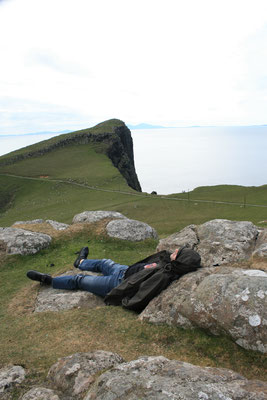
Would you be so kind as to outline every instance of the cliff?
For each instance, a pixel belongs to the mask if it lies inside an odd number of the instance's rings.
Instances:
[[[102,143],[101,151],[105,153],[126,180],[128,185],[135,190],[141,192],[141,188],[135,169],[133,147],[133,143],[130,130],[127,127],[124,122],[116,119],[112,119],[101,123],[92,128],[86,129],[58,136],[53,138],[11,153],[7,155],[0,157],[0,167],[7,165],[14,164],[22,160],[33,157],[39,157],[47,153],[60,148],[77,144]]]

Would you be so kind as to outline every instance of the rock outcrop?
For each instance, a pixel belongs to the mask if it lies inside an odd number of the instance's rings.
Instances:
[[[7,254],[19,254],[23,255],[34,254],[50,245],[52,238],[46,234],[28,231],[23,229],[15,228],[7,227],[9,228],[0,228],[0,243],[2,242],[3,246],[0,247],[5,249]]]
[[[114,220],[109,222],[106,227],[107,234],[112,237],[124,240],[135,241],[139,241],[151,238],[157,239],[157,234],[154,228],[145,223],[139,221],[128,219],[121,219],[119,220]]]
[[[97,381],[96,385],[90,389],[84,400],[91,400],[95,399],[102,400],[110,399],[115,400],[123,399],[134,400],[140,399],[159,400],[181,399],[192,400],[267,400],[267,384],[261,381],[250,381],[233,371],[227,369],[196,366],[188,363],[174,360],[170,360],[162,356],[157,357],[142,357],[134,361],[117,365],[110,370],[102,374]]]
[[[267,383],[259,380],[249,380],[229,369],[198,366],[177,360],[170,360],[162,356],[144,356],[126,363],[119,354],[100,350],[89,353],[77,353],[60,359],[50,368],[46,382],[37,387],[33,387],[20,397],[20,400],[57,400],[61,399],[104,400],[110,399],[115,400],[123,399],[128,400],[146,399],[155,400],[183,400],[267,400]],[[4,393],[12,389],[12,386],[5,388]],[[12,371],[10,367],[8,379],[11,379]],[[24,378],[17,380],[16,385],[20,384]]]
[[[106,218],[113,219],[122,219],[126,218],[124,215],[118,212],[112,211],[85,211],[83,212],[78,214],[73,217],[73,224],[78,223],[94,223]]]
[[[185,328],[199,327],[215,335],[225,334],[231,337],[241,347],[267,353],[267,273],[259,270],[248,270],[226,267],[212,268],[203,268],[193,273],[187,274],[172,284],[158,296],[154,298],[140,315],[141,320],[153,323],[164,323]]]
[[[94,375],[103,370],[108,369],[124,361],[118,354],[100,350],[88,353],[77,353],[70,356],[59,359],[58,362],[51,367],[48,374],[48,379],[51,381],[54,388],[63,392],[71,397],[79,395],[87,390],[94,381],[95,379]]]
[[[244,221],[233,221],[220,219],[216,219],[207,222],[201,225],[190,225],[178,232],[160,241],[157,250],[160,251],[165,249],[173,251],[176,248],[187,244],[201,254],[202,265],[207,266],[215,266],[249,259],[255,251],[259,255],[266,255],[267,239],[267,235],[264,230],[260,230],[255,225],[250,222]],[[260,244],[257,244],[258,239]]]
[[[40,289],[36,299],[34,311],[37,312],[53,311],[54,312],[76,308],[87,308],[89,309],[99,307],[104,307],[105,305],[102,298],[91,293],[84,291],[75,291],[55,289],[49,286],[44,286],[40,288]],[[85,275],[94,275],[96,274],[87,271],[79,272],[68,271],[63,275],[73,275],[78,273]]]
[[[95,126],[95,127],[78,131],[58,136],[57,139],[53,138],[47,141],[36,150],[36,144],[31,151],[32,146],[30,146],[23,152],[6,155],[0,159],[0,166],[12,164],[24,159],[41,156],[55,150],[74,144],[103,143],[104,145],[106,155],[109,157],[113,164],[120,172],[127,182],[127,184],[135,190],[141,192],[141,188],[135,169],[133,147],[133,143],[130,130],[126,126],[123,121],[115,119],[106,121]]]
[[[60,399],[56,393],[52,390],[44,387],[35,387],[31,389],[20,398],[20,400],[60,400]]]

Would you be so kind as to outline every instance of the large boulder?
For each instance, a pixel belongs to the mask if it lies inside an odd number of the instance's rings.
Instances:
[[[23,229],[15,228],[7,227],[9,228],[0,228],[0,242],[4,243],[5,248],[7,254],[19,254],[23,255],[34,254],[50,245],[52,238],[46,234],[28,231]]]
[[[233,221],[221,219],[215,219],[198,226],[194,225],[190,225],[178,232],[164,239],[160,240],[157,250],[159,251],[167,249],[171,251],[186,244],[200,253],[203,266],[215,266],[249,259],[255,250],[259,234],[258,228],[250,222],[244,221]],[[265,248],[267,241],[265,236],[265,242],[261,245]],[[263,251],[263,248],[257,251]]]
[[[158,245],[157,247],[157,251],[168,250],[172,252],[177,248],[184,247],[182,246],[186,245],[191,248],[195,248],[199,241],[197,235],[196,230],[197,226],[192,224],[186,227],[180,231],[175,233],[171,235],[166,238],[160,240]]]
[[[109,222],[106,227],[107,234],[112,237],[124,240],[135,241],[139,241],[151,238],[157,239],[157,233],[154,228],[145,223],[136,220],[126,219],[121,220],[114,220]]]
[[[107,218],[112,219],[122,219],[126,218],[124,215],[118,212],[112,211],[85,211],[83,212],[78,214],[73,217],[73,223],[93,223]]]
[[[162,323],[187,328],[200,327],[215,335],[225,334],[231,337],[236,343],[244,348],[267,353],[267,273],[259,270],[249,270],[227,267],[201,268],[196,272],[185,275],[177,281],[172,284],[157,297],[153,299],[138,318],[153,323]]]
[[[170,360],[162,356],[156,357],[142,357],[136,360],[114,366],[112,369],[102,374],[97,381],[95,385],[91,387],[84,400],[105,400],[109,399],[116,400],[122,399],[133,400],[141,399],[158,400],[182,399],[191,400],[267,400],[267,383],[260,381],[250,381],[233,371],[227,369],[196,366],[188,363],[175,360]]]
[[[11,365],[12,366],[7,366],[1,369],[0,370],[0,396],[1,398],[1,394],[8,392],[13,389],[18,385],[22,383],[25,378],[26,373],[25,372],[24,367]]]
[[[51,367],[48,374],[48,378],[52,383],[53,387],[72,397],[79,395],[88,389],[95,379],[94,375],[95,375],[100,371],[108,369],[118,364],[123,362],[123,360],[118,354],[99,350],[94,352],[84,353],[77,353],[70,356],[59,359],[58,362]]]

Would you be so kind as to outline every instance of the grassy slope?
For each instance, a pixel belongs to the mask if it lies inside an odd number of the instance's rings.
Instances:
[[[33,314],[32,309],[39,285],[31,282],[24,276],[29,268],[36,269],[55,274],[68,270],[73,267],[74,251],[88,242],[91,250],[90,257],[98,258],[106,255],[122,263],[130,263],[142,258],[154,250],[157,241],[148,241],[140,243],[130,243],[106,238],[98,228],[99,236],[90,227],[80,232],[69,236],[64,235],[54,241],[51,247],[33,256],[10,256],[3,260],[0,267],[1,281],[0,294],[1,298],[0,311],[1,322],[0,327],[0,366],[8,363],[21,364],[27,368],[28,374],[25,390],[30,385],[39,383],[46,375],[50,366],[56,362],[58,358],[78,352],[92,351],[98,349],[118,352],[128,361],[142,355],[163,355],[169,358],[181,360],[204,366],[214,366],[234,369],[249,378],[264,379],[266,364],[266,357],[258,353],[242,349],[225,337],[213,337],[200,330],[189,331],[163,325],[155,326],[138,321],[136,314],[125,310],[119,307],[108,307],[92,310],[76,309],[58,313],[49,312]],[[52,262],[55,267],[49,267]]]

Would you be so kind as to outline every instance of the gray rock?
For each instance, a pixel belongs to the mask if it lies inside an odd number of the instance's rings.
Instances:
[[[11,390],[16,386],[23,382],[25,378],[25,371],[23,367],[19,366],[8,366],[1,369],[0,370],[0,394],[7,392]]]
[[[17,221],[12,225],[27,224],[37,224],[44,223],[44,220],[42,219],[35,219],[33,220],[21,221]]]
[[[117,365],[100,376],[95,385],[91,387],[84,400],[117,400],[121,399],[128,400],[138,400],[142,399],[153,400],[254,400],[267,400],[267,383],[260,381],[250,381],[233,371],[227,369],[195,366],[188,363],[175,360],[170,360],[161,356],[157,357],[142,357],[137,360]]]
[[[53,390],[42,387],[35,387],[30,390],[21,397],[20,396],[20,400],[60,400],[58,396]]]
[[[62,223],[52,220],[46,220],[46,223],[49,223],[55,230],[59,230],[59,231],[67,229],[69,226],[68,224]]]
[[[215,219],[216,220],[209,221],[197,227],[197,232],[199,243],[196,247],[196,249],[201,255],[203,265],[207,266],[218,265],[238,261],[245,260],[250,258],[255,247],[258,234],[257,227],[250,222],[244,221],[234,221]]]
[[[267,230],[266,228],[264,229],[259,229],[259,234],[256,242],[256,246],[254,252],[253,251],[253,256],[257,256],[258,257],[263,258],[267,257]]]
[[[189,225],[179,232],[175,233],[164,239],[160,240],[157,251],[166,250],[174,251],[176,247],[180,247],[186,244],[190,247],[198,251],[201,256],[203,266],[215,266],[249,259],[252,255],[258,243],[258,254],[264,256],[267,242],[267,234],[262,233],[261,240],[258,242],[259,229],[250,222],[244,221],[233,221],[220,219],[216,219],[207,222],[201,225]],[[262,247],[260,248],[260,243]]]
[[[179,232],[173,234],[164,239],[161,239],[157,247],[157,251],[168,250],[172,252],[177,248],[179,248],[185,245],[188,245],[188,247],[193,248],[198,244],[198,239],[196,231],[196,225],[193,225],[193,224],[186,227]]]
[[[118,354],[99,350],[88,353],[77,353],[73,355],[59,359],[58,362],[51,367],[48,374],[48,378],[52,381],[53,386],[58,390],[62,391],[66,394],[73,396],[79,395],[88,389],[95,379],[94,375],[100,371],[110,368],[119,363],[123,362],[123,360]]]
[[[259,270],[247,270],[228,267],[219,267],[215,268],[203,268],[193,273],[187,274],[172,284],[158,296],[151,301],[144,311],[140,314],[139,319],[154,323],[165,323],[186,328],[200,327],[215,335],[224,334],[228,335],[239,345],[244,348],[255,350],[265,353],[267,349],[267,274]]]
[[[112,211],[85,211],[81,213],[76,215],[75,215],[72,222],[75,223],[93,223],[101,220],[106,218],[115,219],[121,219],[126,218],[124,215],[118,212]]]
[[[121,220],[114,220],[109,222],[106,228],[107,234],[112,237],[125,240],[134,241],[139,241],[144,240],[148,238],[157,238],[157,234],[154,228],[145,223],[139,221],[128,219],[123,219]]]
[[[76,308],[86,308],[90,309],[100,307],[104,307],[105,305],[102,298],[88,292],[79,290],[75,291],[55,289],[49,286],[42,286],[39,291],[36,301],[35,306],[35,312],[39,312],[52,311],[54,312]],[[78,273],[82,275],[97,275],[86,271],[80,272],[82,271],[77,272],[69,271],[63,275],[74,275]]]
[[[41,233],[33,232],[22,229],[16,228],[0,228],[0,242],[3,241],[6,247],[6,252],[9,254],[22,254],[20,255],[34,254],[43,249],[49,246],[52,239],[49,235]]]

